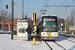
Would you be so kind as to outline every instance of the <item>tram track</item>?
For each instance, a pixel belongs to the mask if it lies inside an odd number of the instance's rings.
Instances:
[[[66,49],[54,41],[51,41],[60,47],[64,50],[66,50]],[[53,50],[53,48],[46,42],[48,41],[44,41],[51,50]]]
[[[67,39],[63,37],[58,37],[60,38],[58,41],[49,41],[44,41],[46,45],[51,49],[49,50],[57,50],[55,49],[60,50],[67,50],[66,46],[65,48],[66,45],[62,45],[61,43],[57,42],[62,40],[60,40],[60,39],[65,40],[70,41],[70,43],[75,43],[75,42]],[[65,43],[64,42],[64,44],[65,44]],[[68,45],[68,44],[67,43],[67,45]]]
[[[69,40],[62,37],[59,38],[61,38],[71,42],[75,43],[74,41]]]
[[[51,50],[53,50],[51,46],[45,41],[45,42]]]
[[[54,41],[53,42],[65,50],[66,50],[66,49]]]
[[[74,45],[75,41],[71,41],[71,39],[68,39],[68,37],[63,37],[61,36],[61,37],[59,37],[60,39],[56,41],[44,41],[45,43],[50,48],[50,50],[67,50],[67,49],[70,49],[64,46],[68,45],[68,44],[66,44],[65,42],[63,44],[62,43],[58,43],[61,42],[61,38],[63,43],[63,40],[67,40],[68,43],[70,41],[70,43],[73,43]],[[66,45],[64,45],[65,43]],[[60,41],[58,42],[58,41]],[[73,40],[73,39],[72,40]],[[39,40],[40,41],[40,40]]]

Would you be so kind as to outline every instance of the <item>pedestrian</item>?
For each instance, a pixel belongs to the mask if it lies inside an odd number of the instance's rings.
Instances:
[[[36,32],[37,30],[37,34],[40,39],[40,33],[41,35],[40,31],[41,33],[41,26],[42,25],[38,26]]]
[[[40,26],[39,26],[36,31],[37,31],[37,34],[39,34]]]
[[[26,30],[28,34],[28,40],[31,40],[31,36],[32,28],[31,29],[30,24]]]

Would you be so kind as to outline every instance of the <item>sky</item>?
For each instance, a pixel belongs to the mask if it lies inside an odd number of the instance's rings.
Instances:
[[[26,14],[29,18],[30,17],[34,14],[32,13],[35,12],[37,16],[36,15],[37,18],[41,16],[42,14],[40,10],[45,10],[43,9],[47,10],[46,14],[52,14],[57,15],[58,18],[62,18],[65,19],[65,7],[45,7],[43,6],[47,5],[51,6],[49,5],[53,6],[51,5],[57,5],[62,6],[60,5],[65,5],[65,0],[24,0],[24,18]],[[14,18],[17,18],[18,16],[18,14],[16,9],[17,8],[19,11],[20,18],[22,18],[22,0],[14,0],[14,4],[15,2],[14,6],[17,7],[15,8],[14,9]],[[8,11],[9,13],[9,9],[10,9],[10,13],[11,11],[11,6],[12,2],[11,1],[13,0],[0,0],[0,9],[3,9]],[[67,0],[67,5],[75,5],[75,0]],[[67,7],[67,16],[69,16],[73,8],[74,7]],[[8,5],[9,3],[9,8],[8,10],[7,8],[6,10],[6,5]]]

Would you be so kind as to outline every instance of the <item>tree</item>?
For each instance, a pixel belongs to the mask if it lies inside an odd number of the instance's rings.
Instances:
[[[67,31],[70,31],[71,19],[70,18],[72,17],[68,16],[66,21],[66,25],[67,29],[66,27]]]
[[[71,21],[71,27],[72,25],[74,30],[74,25],[75,21],[74,23],[75,19],[75,9],[73,8],[71,12],[71,19],[70,17]]]
[[[7,11],[3,9],[1,9],[0,12],[0,20],[3,20],[0,22],[4,23],[5,26],[5,20],[2,19],[8,18],[8,11]],[[2,27],[3,29],[3,24]],[[5,28],[4,29],[5,31]]]
[[[3,9],[1,9],[0,12],[0,16],[4,18],[4,17],[7,18],[8,18],[8,11],[7,11]]]
[[[68,16],[66,22],[68,31],[69,29],[70,31],[70,26],[72,26],[74,30],[74,25],[75,21],[74,23],[75,19],[75,9],[72,9],[71,12],[70,16]]]

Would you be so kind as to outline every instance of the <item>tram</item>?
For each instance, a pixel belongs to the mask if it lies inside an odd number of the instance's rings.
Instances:
[[[58,27],[57,16],[55,15],[42,15],[40,19],[37,23],[37,33],[41,41],[42,40],[57,40],[58,38]]]

